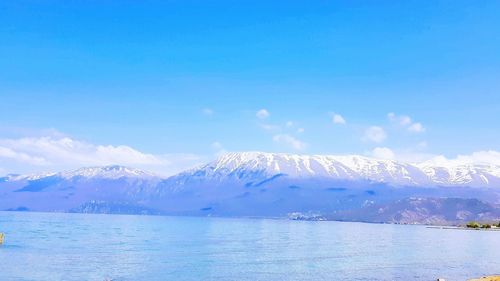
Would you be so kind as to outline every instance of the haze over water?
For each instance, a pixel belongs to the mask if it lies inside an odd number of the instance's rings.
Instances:
[[[500,272],[500,251],[493,245],[500,245],[500,237],[497,232],[431,229],[424,226],[389,225],[360,223],[292,221],[284,220],[141,216],[38,213],[0,212],[0,228],[6,235],[6,242],[0,249],[0,280],[131,280],[339,280],[432,280],[443,277],[453,281]]]

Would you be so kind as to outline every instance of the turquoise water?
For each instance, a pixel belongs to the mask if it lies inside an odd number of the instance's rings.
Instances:
[[[451,280],[464,280],[469,277],[500,273],[500,232],[431,229],[421,226],[412,226],[330,222],[316,222],[258,219],[239,219],[69,214],[0,212],[0,231],[6,234],[5,244],[0,247],[0,280],[197,280],[281,280],[435,280],[438,276]]]

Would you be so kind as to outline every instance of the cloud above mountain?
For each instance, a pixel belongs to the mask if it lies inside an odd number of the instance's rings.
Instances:
[[[384,141],[387,137],[387,135],[385,131],[382,127],[376,126],[371,126],[365,130],[364,139],[365,140],[377,143],[380,143]]]
[[[290,135],[286,134],[278,134],[274,136],[273,137],[273,141],[278,144],[283,145],[294,150],[298,150],[299,151],[305,149],[307,145],[306,143]]]
[[[406,129],[408,131],[414,133],[422,133],[426,131],[425,127],[419,122],[414,122],[410,116],[404,115],[398,115],[392,112],[391,112],[387,114],[387,118],[393,123],[396,124],[401,127]]]
[[[334,114],[332,118],[332,122],[335,124],[345,125],[346,124],[346,120],[345,119],[342,115],[338,114]]]
[[[155,165],[165,163],[165,161],[154,155],[141,152],[125,145],[120,145],[116,146],[110,145],[97,145],[82,141],[75,140],[68,137],[57,138],[49,137],[40,137],[36,138],[4,139],[0,140],[0,147],[4,150],[13,152],[11,159],[20,161],[28,164],[43,165],[48,165],[56,163],[65,163],[78,162],[84,165],[106,165],[119,163],[126,164],[146,164]]]
[[[40,157],[32,156],[26,153],[16,151],[10,148],[0,146],[0,158],[4,158],[28,164],[35,165],[45,165],[50,164],[44,158]]]
[[[270,115],[269,111],[268,111],[265,109],[261,109],[256,112],[256,117],[262,120],[265,119],[267,119]]]
[[[412,132],[417,133],[425,132],[425,129],[422,124],[417,122],[412,124],[408,127],[408,131]]]
[[[143,152],[126,145],[102,145],[74,139],[66,136],[47,136],[43,137],[26,137],[14,139],[0,139],[0,163],[5,170],[10,170],[13,172],[22,172],[34,167],[38,170],[46,170],[65,169],[86,166],[114,165],[116,164],[147,168],[163,174],[173,171],[177,171],[186,168],[186,163],[192,163],[188,167],[201,160],[199,156],[192,154],[171,154],[157,155]]]
[[[395,157],[395,156],[394,152],[390,149],[386,147],[377,147],[373,149],[373,151],[369,154],[373,157],[379,159],[394,159]]]
[[[434,157],[427,162],[438,165],[461,164],[477,164],[496,165],[500,165],[500,152],[492,150],[482,150],[484,151],[479,151],[466,155],[458,155],[455,157],[450,158],[440,155]]]
[[[15,138],[0,138],[0,170],[2,174],[9,173],[26,173],[67,170],[87,166],[120,165],[130,166],[148,170],[164,176],[168,176],[206,162],[222,155],[228,151],[219,139],[207,145],[211,147],[211,152],[205,154],[183,153],[147,153],[128,145],[96,144],[58,133],[46,136],[23,137]],[[427,142],[421,142],[413,149],[404,150],[389,146],[379,144],[387,139],[387,135],[382,127],[372,126],[366,130],[364,138],[369,144],[373,143],[377,146],[366,151],[362,154],[379,159],[390,159],[404,162],[417,163],[427,162],[434,165],[447,166],[461,164],[489,164],[500,165],[500,152],[493,150],[484,150],[455,156],[435,154],[426,151]],[[296,125],[294,121],[291,127],[285,125],[290,132],[274,132],[271,136],[271,140],[279,149],[287,151],[303,152],[307,149],[311,149],[310,145],[294,134]]]

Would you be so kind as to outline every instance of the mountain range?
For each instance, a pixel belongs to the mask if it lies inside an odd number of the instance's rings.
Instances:
[[[382,222],[419,223],[458,222],[470,219],[484,219],[493,220],[500,217],[497,211],[500,200],[500,167],[493,165],[430,161],[415,164],[357,156],[301,155],[255,152],[227,153],[211,162],[166,178],[142,170],[120,166],[89,167],[70,171],[31,175],[10,175],[0,178],[0,210],[18,210],[64,212],[146,214],[221,216],[307,217],[309,213],[322,218],[331,219]],[[416,212],[416,202],[425,202],[426,212]],[[378,213],[382,205],[386,212]],[[397,214],[413,214],[404,216]]]

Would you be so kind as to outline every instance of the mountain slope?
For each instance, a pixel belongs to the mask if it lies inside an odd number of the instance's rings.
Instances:
[[[358,156],[295,155],[274,153],[246,152],[226,154],[209,163],[165,179],[141,170],[119,166],[93,167],[64,172],[25,176],[13,175],[0,178],[0,210],[62,211],[89,212],[113,212],[184,215],[253,216],[276,216],[285,217],[292,212],[313,212],[327,215],[333,213],[359,209],[376,204],[387,204],[410,197],[478,199],[490,203],[500,203],[500,167],[488,165],[474,165],[424,162],[419,164],[402,163],[390,160],[381,160]]]
[[[137,202],[144,199],[149,190],[153,190],[156,185],[160,182],[161,178],[153,174],[136,169],[119,166],[107,166],[103,167],[92,167],[63,172],[24,176],[10,176],[0,179],[0,209],[21,209],[37,211],[66,211],[92,200],[101,200],[113,202]]]
[[[377,204],[364,207],[360,209],[341,212],[329,215],[328,219],[353,221],[378,222],[412,224],[457,224],[472,221],[484,221],[497,222],[500,218],[500,208],[476,199],[448,198],[407,198],[384,204]]]
[[[356,155],[344,156],[316,155],[300,155],[273,153],[251,152],[242,153],[227,153],[216,160],[203,166],[182,173],[174,177],[177,182],[181,184],[188,180],[198,179],[223,180],[230,178],[240,180],[257,179],[264,179],[274,175],[285,175],[291,178],[324,178],[347,181],[367,181],[377,183],[385,183],[396,186],[457,186],[480,187],[500,187],[500,167],[492,165],[449,164],[425,162],[420,164],[403,163],[392,160],[381,160]]]

